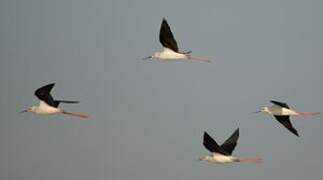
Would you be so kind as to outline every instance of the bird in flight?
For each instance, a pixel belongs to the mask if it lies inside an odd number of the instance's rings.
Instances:
[[[56,100],[55,101],[50,93],[50,92],[54,86],[55,84],[56,83],[52,83],[41,87],[34,92],[34,94],[39,100],[39,104],[37,105],[32,106],[21,112],[32,112],[38,114],[53,114],[60,113],[64,114],[78,117],[83,118],[88,118],[88,116],[84,114],[78,113],[68,112],[58,107],[60,103],[79,103],[79,101]]]
[[[168,60],[179,60],[184,59],[195,60],[197,61],[212,62],[206,58],[191,56],[191,51],[185,52],[180,52],[176,41],[170,28],[165,18],[163,18],[160,29],[159,38],[159,40],[163,47],[163,50],[160,52],[156,52],[151,56],[142,59],[149,59]]]
[[[299,112],[290,108],[287,104],[287,103],[271,100],[270,102],[273,104],[271,107],[262,107],[261,110],[255,112],[255,113],[262,112],[267,113],[275,117],[275,119],[296,136],[299,136],[298,131],[295,129],[290,121],[290,116],[312,116],[321,114],[318,112]]]
[[[236,129],[235,131],[221,146],[217,144],[217,142],[206,132],[204,132],[203,140],[203,144],[206,149],[212,153],[208,155],[206,155],[200,158],[201,161],[206,161],[210,163],[217,164],[221,164],[237,162],[261,163],[263,159],[259,158],[243,158],[237,157],[232,155],[232,153],[235,148],[236,147],[239,136],[239,129]]]

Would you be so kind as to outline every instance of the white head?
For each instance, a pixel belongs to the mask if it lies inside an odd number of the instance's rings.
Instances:
[[[263,112],[268,113],[270,113],[270,111],[268,107],[260,107],[262,108],[258,111],[254,112],[255,113]]]
[[[155,52],[152,56],[152,58],[154,58],[158,59],[161,55],[160,56],[161,52]]]
[[[269,113],[270,112],[268,107],[262,107],[260,111],[262,112],[266,112]]]
[[[212,159],[212,156],[209,155],[205,155],[199,158],[200,161],[208,161],[208,162],[212,161],[213,157]]]
[[[160,55],[160,52],[155,52],[153,55],[143,58],[143,60],[152,59],[159,59]]]
[[[36,112],[36,111],[38,107],[38,106],[35,105],[30,107],[25,110],[21,111],[21,113],[26,112]]]

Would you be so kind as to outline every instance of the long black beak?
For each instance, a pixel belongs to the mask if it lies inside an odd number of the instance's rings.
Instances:
[[[149,57],[142,58],[142,60],[152,59],[152,56],[147,56]]]
[[[251,112],[254,113],[260,113],[262,111],[258,110],[260,111]]]

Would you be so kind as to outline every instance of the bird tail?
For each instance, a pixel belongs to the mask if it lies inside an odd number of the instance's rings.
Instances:
[[[319,112],[296,112],[300,115],[305,116],[313,116],[318,115],[321,113]]]
[[[186,55],[189,60],[193,60],[206,62],[211,63],[211,62],[208,58],[202,57],[193,56],[190,54],[186,54]]]
[[[63,103],[67,103],[72,104],[79,103],[79,101],[75,101],[63,100],[56,100],[56,102]]]
[[[55,100],[54,103],[55,107],[58,107],[60,103],[71,103],[69,104],[74,103],[79,103],[79,101],[74,101],[60,100]]]
[[[60,113],[67,115],[69,115],[82,118],[86,119],[90,117],[89,116],[85,114],[72,112],[63,111]]]
[[[239,162],[254,163],[258,164],[263,163],[263,159],[258,157],[253,157],[249,158],[239,158]]]

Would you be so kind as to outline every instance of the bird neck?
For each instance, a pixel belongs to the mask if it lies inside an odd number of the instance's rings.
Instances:
[[[34,105],[30,107],[29,110],[30,112],[34,112],[35,113],[38,109],[39,106],[35,105]]]
[[[205,155],[199,159],[202,159],[200,160],[207,161],[212,161],[213,160],[213,156],[211,155]]]
[[[272,113],[268,107],[263,107],[262,109],[262,113],[263,112],[270,114]]]
[[[160,58],[161,54],[160,56],[161,52],[155,52],[152,56],[152,58],[158,58],[156,59]]]

